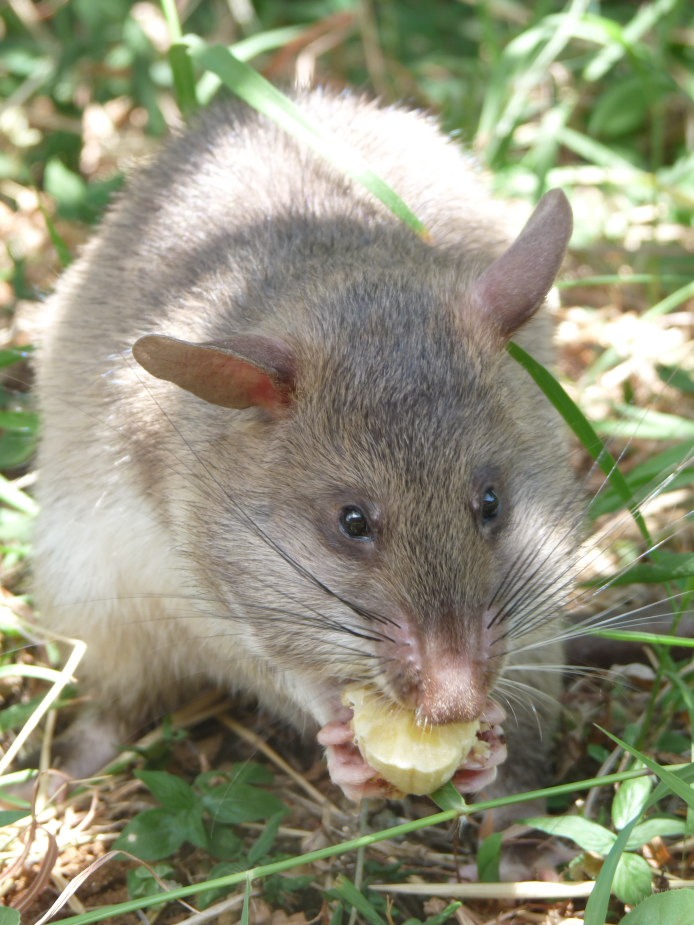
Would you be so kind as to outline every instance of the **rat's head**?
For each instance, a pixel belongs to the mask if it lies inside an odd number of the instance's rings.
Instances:
[[[512,370],[504,345],[542,304],[561,262],[572,222],[564,195],[554,192],[542,202],[513,246],[464,287],[435,266],[428,276],[361,272],[331,297],[340,303],[322,314],[340,321],[314,325],[304,338],[243,334],[218,343],[193,344],[158,335],[143,337],[134,347],[135,358],[153,375],[172,381],[216,406],[259,409],[248,450],[259,469],[262,503],[248,502],[263,534],[255,539],[272,549],[275,592],[265,608],[274,615],[257,634],[263,654],[279,665],[303,662],[313,674],[340,681],[370,681],[433,723],[475,719],[481,712],[510,648],[556,612],[572,535],[567,477],[556,439],[543,448],[543,431],[550,419],[545,400],[530,387],[517,390],[519,371]],[[292,614],[279,626],[282,604]]]

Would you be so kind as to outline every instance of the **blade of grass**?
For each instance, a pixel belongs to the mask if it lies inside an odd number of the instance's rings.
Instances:
[[[188,116],[198,108],[195,77],[187,46],[181,43],[182,31],[177,8],[174,0],[161,0],[161,6],[171,38],[171,45],[169,49],[168,56],[173,78],[175,93],[180,110],[184,116]]]
[[[232,53],[239,61],[248,61],[267,51],[282,47],[298,39],[313,27],[309,24],[304,25],[290,26],[268,30],[245,38],[229,46]]]
[[[674,646],[682,648],[694,648],[694,639],[666,634],[657,634],[645,632],[629,631],[594,630],[590,634],[604,638],[648,645],[657,645]]]
[[[621,420],[606,420],[596,421],[595,428],[602,433],[612,436],[638,437],[642,439],[649,439],[671,441],[684,441],[689,442],[694,440],[694,423],[678,415],[638,408],[631,405],[615,404],[612,409],[622,415]]]
[[[516,78],[511,84],[513,91],[506,106],[493,120],[487,115],[486,124],[484,109],[480,122],[482,133],[487,132],[489,137],[485,140],[486,155],[489,162],[493,163],[500,147],[513,132],[518,121],[532,96],[531,90],[539,83],[545,80],[548,71],[572,37],[574,26],[586,11],[589,5],[588,0],[573,0],[561,17],[557,27],[550,31],[548,39],[530,64],[515,74]],[[526,39],[531,30],[523,34]],[[514,49],[510,45],[506,52]]]
[[[641,817],[640,813],[619,832],[611,849],[605,858],[593,890],[589,896],[584,915],[584,925],[605,925],[607,913],[612,892],[612,886],[619,861],[626,848],[627,843],[633,830]]]
[[[627,53],[634,55],[633,46],[663,17],[670,13],[679,0],[656,0],[656,2],[643,5],[628,24],[621,31],[620,40],[612,42],[594,57],[585,68],[583,74],[584,79],[590,82],[598,81]]]
[[[199,106],[194,72],[187,46],[179,43],[175,43],[170,46],[168,56],[173,78],[176,98],[182,114],[187,117],[197,110]]]
[[[572,128],[565,127],[560,130],[559,141],[568,148],[593,165],[605,168],[618,169],[626,172],[626,174],[645,181],[649,186],[653,186],[655,181],[653,175],[637,167],[625,157],[603,144]]]
[[[102,907],[91,912],[69,917],[62,920],[65,925],[87,925],[123,914],[157,905],[163,900],[172,901],[194,895],[208,889],[226,888],[246,883],[250,877],[253,881],[318,861],[348,853],[380,842],[398,838],[427,827],[449,822],[467,813],[480,812],[518,803],[531,802],[541,798],[574,793],[619,782],[647,773],[642,768],[566,784],[470,805],[466,810],[448,810],[337,844],[329,846],[301,855],[276,861],[245,871],[174,889],[165,893]],[[677,766],[678,771],[687,779],[694,768],[687,766]],[[35,925],[43,925],[46,920],[42,918]]]
[[[666,314],[677,308],[685,302],[694,297],[694,280],[669,295],[654,305],[644,313],[642,317],[647,320]]]
[[[337,880],[336,884],[332,891],[342,899],[349,904],[361,914],[364,920],[372,925],[387,925],[386,921],[379,914],[357,886],[344,875],[340,875]]]
[[[69,248],[58,231],[52,218],[42,204],[39,204],[39,208],[47,228],[49,236],[58,256],[61,268],[65,269],[69,266],[72,260],[72,255]]]
[[[230,46],[230,51],[238,60],[246,62],[267,51],[282,47],[304,35],[311,27],[306,25],[285,27],[270,30],[245,38]],[[221,79],[214,73],[207,71],[201,77],[197,84],[196,90],[199,103],[203,107],[209,104],[214,95],[222,84]]]
[[[551,373],[516,343],[510,342],[507,349],[510,354],[532,377],[546,396],[576,435],[590,455],[600,467],[625,503],[648,545],[652,547],[653,543],[641,513],[633,505],[633,495],[613,456],[609,452],[591,424]]]
[[[585,925],[604,925],[612,889],[612,885],[619,860],[634,829],[647,810],[654,806],[670,791],[681,797],[689,807],[694,807],[694,791],[691,785],[691,781],[694,774],[694,763],[684,767],[676,774],[646,756],[638,750],[624,742],[601,727],[597,726],[602,732],[649,768],[661,781],[636,817],[621,830],[613,846],[605,860],[585,910]]]
[[[360,154],[337,138],[326,132],[304,114],[298,106],[247,64],[235,58],[228,48],[222,45],[208,46],[196,40],[189,42],[190,53],[194,62],[219,76],[224,84],[247,103],[277,123],[281,128],[300,140],[331,163],[360,183],[419,236],[428,239],[428,233],[424,225],[397,194],[373,171]]]
[[[164,17],[173,43],[179,43],[182,38],[182,32],[180,20],[175,0],[161,0],[161,5]]]
[[[593,286],[618,285],[650,285],[656,283],[679,282],[689,278],[681,275],[635,274],[626,275],[608,274],[557,281],[555,285],[559,290]],[[689,283],[686,288],[692,287],[692,294],[694,294],[694,283]]]
[[[690,808],[694,809],[694,791],[690,782],[671,770],[661,765],[633,746],[627,743],[598,725],[597,728],[622,748],[645,765],[658,777],[668,790],[680,797]],[[694,763],[685,766],[682,770],[686,772],[689,778],[694,770]],[[652,805],[652,797],[643,809]]]

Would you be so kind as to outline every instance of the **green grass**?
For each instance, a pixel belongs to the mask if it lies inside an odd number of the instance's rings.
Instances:
[[[586,474],[596,457],[609,479],[588,512],[592,529],[606,531],[602,560],[585,593],[638,599],[643,590],[670,600],[676,617],[691,609],[694,567],[686,518],[692,495],[692,369],[685,366],[687,312],[692,309],[694,158],[686,143],[694,118],[694,58],[688,2],[663,0],[648,3],[462,2],[260,2],[248,6],[244,22],[234,21],[222,4],[199,3],[180,25],[172,3],[134,5],[128,0],[77,0],[55,7],[10,5],[0,10],[0,203],[10,229],[0,252],[0,283],[7,313],[39,301],[116,188],[130,156],[110,155],[108,138],[96,141],[97,155],[89,159],[90,117],[105,111],[122,137],[132,134],[138,152],[165,133],[175,103],[186,115],[210,100],[223,84],[283,122],[366,185],[418,231],[416,222],[364,164],[353,163],[345,139],[327,140],[262,82],[259,73],[287,82],[299,50],[319,78],[375,88],[384,96],[433,108],[493,175],[498,193],[535,201],[552,185],[564,188],[575,207],[576,227],[560,334],[564,364],[575,376],[558,387],[545,370],[529,369],[550,393],[577,434],[577,465]],[[652,676],[638,716],[614,701],[612,731],[625,747],[590,729],[571,733],[583,750],[578,764],[589,787],[617,788],[615,801],[584,820],[567,809],[551,823],[585,850],[575,865],[581,877],[598,875],[598,885],[584,913],[588,925],[620,922],[625,904],[650,891],[654,871],[643,858],[638,833],[678,835],[691,821],[668,794],[689,795],[689,770],[659,772],[662,764],[692,762],[693,660],[675,661],[663,639],[652,638]],[[216,881],[177,888],[181,896],[207,891],[209,901],[245,883],[240,915],[249,921],[251,891],[260,889],[279,908],[301,908],[303,882],[275,879],[286,871],[337,856],[343,869],[365,847],[468,812],[449,794],[439,795],[446,812],[395,828],[372,831],[309,854],[288,849],[275,796],[268,792],[264,818],[273,819],[266,840],[209,797],[205,780],[168,785],[161,769],[174,748],[167,743],[142,757],[152,769],[139,773],[160,804],[135,816],[128,830],[161,842],[148,856],[164,863],[157,873],[131,877],[132,909],[157,905],[158,882],[184,883],[174,858],[192,845],[209,854],[208,872],[216,863],[239,866],[208,874]],[[27,345],[0,350],[0,367],[13,374],[0,389],[0,466],[9,476],[1,485],[0,542],[9,604],[23,609],[33,504],[29,468],[39,423],[21,383]],[[369,882],[403,880],[408,869],[385,871],[366,853],[352,876],[330,882],[324,867],[309,868],[336,924],[356,913],[363,922],[444,922],[456,911],[446,903],[427,916],[419,904],[396,893],[392,912]],[[38,675],[55,673],[51,651],[28,650],[39,672],[16,657],[30,634],[10,617],[2,620],[3,734],[9,739],[24,727],[28,707],[39,704],[47,689]],[[669,756],[652,767],[663,782],[654,786],[627,769],[635,748],[650,767],[654,755]],[[9,864],[19,841],[9,828],[0,855]],[[114,909],[70,917],[85,924],[114,916]],[[679,893],[655,898],[674,919]],[[552,789],[555,800],[582,786],[577,782]],[[175,42],[168,52],[158,45],[167,33]]]

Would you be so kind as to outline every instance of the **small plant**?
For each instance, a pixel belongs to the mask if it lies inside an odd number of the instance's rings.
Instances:
[[[209,880],[256,865],[267,857],[274,843],[278,828],[287,811],[278,797],[262,788],[272,782],[272,775],[265,767],[251,762],[223,771],[206,772],[197,776],[192,785],[167,772],[143,770],[135,772],[160,804],[158,808],[141,811],[126,827],[114,845],[145,861],[160,861],[171,858],[184,846],[200,848],[219,861],[209,872]],[[149,868],[129,872],[128,882],[130,893],[135,898],[157,892],[158,877],[170,878],[174,870],[167,865],[158,865],[153,869],[157,876],[153,876]],[[264,831],[249,848],[237,832],[238,824],[265,821]],[[219,897],[221,891],[209,891],[202,898],[203,907]]]
[[[653,783],[649,776],[641,776],[620,783],[611,807],[611,827],[579,816],[535,817],[524,820],[527,824],[553,835],[571,840],[582,849],[582,854],[571,862],[568,873],[575,879],[592,878],[598,874],[604,860],[615,845],[618,835],[629,824],[643,816],[652,793]],[[683,836],[686,831],[686,819],[670,814],[652,816],[635,824],[628,837],[625,847],[619,858],[612,885],[613,894],[625,904],[634,905],[650,895],[655,871],[638,851],[658,836]]]

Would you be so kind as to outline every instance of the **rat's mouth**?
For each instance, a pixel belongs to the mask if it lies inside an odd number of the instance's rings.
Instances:
[[[503,710],[493,701],[488,701],[478,723],[445,726],[423,727],[412,733],[417,721],[413,718],[402,719],[399,714],[411,715],[392,704],[383,707],[385,725],[365,728],[361,720],[355,724],[354,709],[343,709],[337,719],[325,725],[318,733],[318,741],[326,747],[328,767],[332,781],[341,788],[347,797],[355,801],[372,796],[392,797],[408,793],[430,793],[449,780],[462,792],[475,792],[492,783],[496,776],[497,768],[506,758],[506,744],[501,723],[505,717]],[[454,743],[452,757],[440,758],[441,742],[446,751],[449,739],[461,735],[457,727],[470,727],[462,731],[467,740],[457,759]],[[403,722],[410,724],[399,737],[393,736],[390,728]],[[445,764],[445,770],[441,771],[437,767]]]

